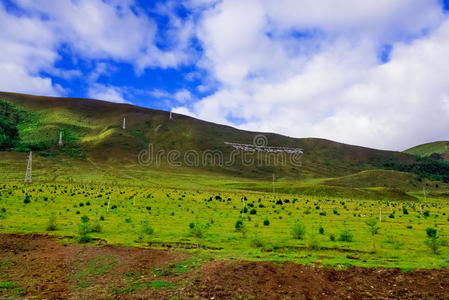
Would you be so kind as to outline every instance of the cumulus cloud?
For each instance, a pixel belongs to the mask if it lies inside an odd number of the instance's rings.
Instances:
[[[198,29],[198,35],[204,47],[204,56],[198,64],[209,72],[222,85],[217,91],[195,103],[175,109],[208,120],[234,125],[239,119],[239,127],[252,130],[273,131],[297,137],[323,137],[343,142],[380,148],[400,150],[424,142],[449,138],[447,131],[449,120],[446,109],[449,90],[449,22],[438,1],[400,0],[395,1],[325,0],[284,0],[282,5],[273,0],[250,0],[246,1],[226,0],[205,10]],[[380,50],[385,45],[391,45],[388,63],[379,59]]]
[[[194,97],[190,91],[186,89],[181,89],[173,93],[170,93],[164,90],[158,89],[157,89],[150,91],[148,94],[156,98],[162,99],[165,100],[174,100],[178,102],[179,103],[184,103],[192,101]]]
[[[26,0],[12,0],[19,13],[10,11],[0,3],[0,41],[2,45],[2,56],[0,60],[0,71],[14,73],[9,76],[0,76],[0,89],[14,91],[52,95],[61,95],[65,91],[53,82],[51,78],[41,74],[46,73],[58,77],[68,79],[81,76],[76,70],[63,70],[54,66],[61,59],[59,52],[62,48],[69,49],[73,58],[88,60],[109,60],[133,64],[137,73],[141,74],[148,68],[167,68],[176,67],[190,60],[194,52],[188,48],[193,31],[193,22],[188,19],[182,20],[171,13],[169,25],[162,42],[158,38],[158,25],[132,0],[121,1],[113,0],[80,0],[76,1],[66,0],[44,0],[40,1]],[[159,48],[162,43],[165,49]],[[169,14],[170,9],[164,13]]]
[[[7,13],[5,8],[0,2],[0,43],[1,47],[0,64],[0,90],[51,95],[55,96],[63,93],[64,89],[53,83],[51,79],[40,74],[40,71],[51,67],[58,57],[54,47],[57,42],[51,32],[39,18],[31,18],[12,15]]]
[[[93,85],[89,87],[88,93],[88,97],[95,99],[108,101],[110,102],[123,103],[127,103],[123,95],[123,92],[121,88],[117,87],[99,84],[93,84]]]

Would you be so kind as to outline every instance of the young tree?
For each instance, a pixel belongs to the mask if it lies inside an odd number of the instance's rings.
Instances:
[[[306,229],[304,225],[302,223],[298,222],[296,223],[295,223],[292,229],[292,235],[294,239],[303,239],[305,235],[306,231]]]
[[[373,218],[366,221],[365,222],[365,223],[368,227],[370,233],[372,237],[372,244],[373,250],[375,253],[376,249],[375,240],[375,234],[376,236],[379,232],[380,228],[381,227],[377,226],[378,222],[378,220]]]
[[[442,245],[442,243],[438,234],[438,232],[436,228],[427,228],[426,231],[427,236],[427,240],[424,243],[431,249],[434,254],[438,254],[438,252],[440,248]]]

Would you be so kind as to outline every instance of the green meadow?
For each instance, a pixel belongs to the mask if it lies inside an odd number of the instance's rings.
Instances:
[[[449,204],[440,198],[418,198],[414,201],[369,200],[353,198],[289,194],[231,190],[190,189],[99,184],[51,183],[38,183],[29,185],[9,183],[0,185],[0,231],[5,233],[45,233],[63,237],[66,243],[82,243],[100,240],[104,242],[130,246],[160,248],[168,247],[209,257],[254,260],[290,261],[340,267],[354,266],[366,266],[399,267],[404,269],[445,267],[449,265]],[[425,232],[429,228],[436,228],[438,237],[436,252],[429,246],[430,236]],[[367,225],[370,221],[374,223],[377,233],[372,235],[372,227]]]

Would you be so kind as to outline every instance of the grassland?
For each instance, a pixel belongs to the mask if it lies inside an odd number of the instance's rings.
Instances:
[[[97,229],[88,234],[89,238],[100,239],[113,244],[143,247],[170,247],[199,252],[215,258],[234,258],[250,260],[263,260],[290,261],[338,266],[343,265],[397,267],[406,269],[447,267],[449,264],[447,242],[449,231],[449,203],[438,198],[430,198],[411,201],[386,201],[307,196],[253,192],[215,191],[106,185],[98,184],[36,184],[28,186],[8,183],[0,186],[0,231],[8,233],[49,233],[64,237],[73,242],[79,241],[80,227],[85,225]],[[425,243],[427,228],[437,228],[442,248],[434,254]],[[381,220],[379,224],[380,230],[373,240],[365,221],[378,218],[381,211]],[[292,230],[299,223],[305,227],[305,234],[299,239],[293,237]],[[236,229],[236,224],[240,219],[244,225]]]
[[[404,151],[406,153],[407,153],[420,156],[425,156],[423,157],[429,156],[433,154],[445,154],[449,153],[449,142],[445,141],[437,141],[439,142],[434,142],[430,143],[422,144]]]

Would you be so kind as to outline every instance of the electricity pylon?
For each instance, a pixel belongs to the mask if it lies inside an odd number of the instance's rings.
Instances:
[[[58,145],[61,146],[63,145],[63,134],[62,130],[60,130],[59,139]]]
[[[31,183],[32,181],[32,152],[30,151],[27,165],[25,177],[25,183]]]

